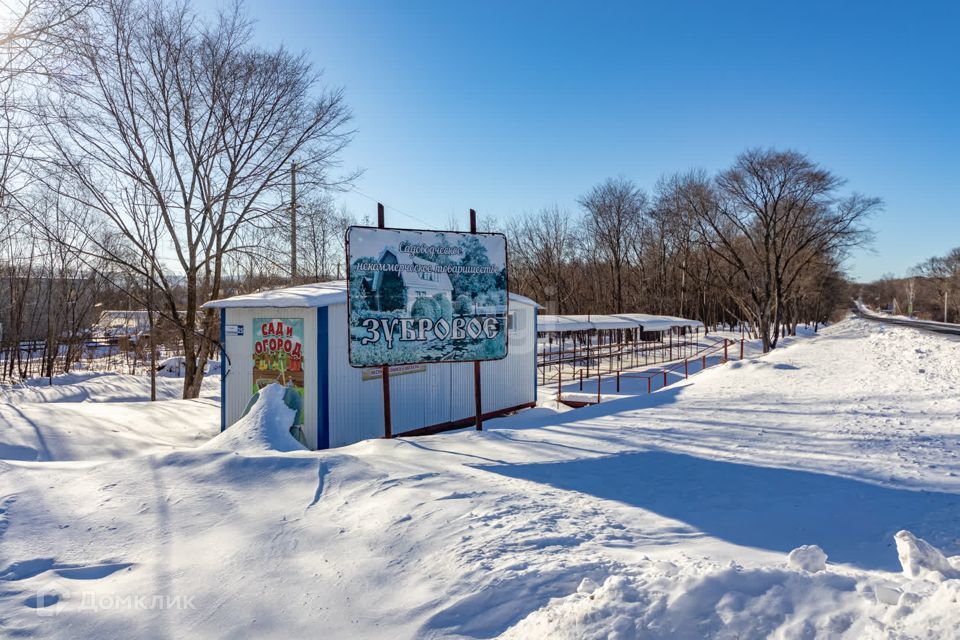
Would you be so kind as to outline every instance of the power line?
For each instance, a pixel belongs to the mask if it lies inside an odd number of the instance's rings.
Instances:
[[[432,228],[433,224],[419,217],[399,209],[367,194],[354,187],[349,190],[375,203],[383,203],[385,208],[411,219],[421,223],[427,228]]]

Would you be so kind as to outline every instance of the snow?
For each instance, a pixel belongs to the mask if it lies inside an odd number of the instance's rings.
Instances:
[[[538,331],[543,332],[578,331],[590,330],[596,328],[588,321],[587,316],[578,317],[546,314],[540,314],[537,318],[537,325]]]
[[[282,412],[269,392],[241,423],[201,448],[188,440],[96,459],[94,445],[38,462],[13,457],[0,464],[0,635],[46,638],[143,637],[284,637],[321,634],[325,638],[950,638],[960,626],[960,441],[955,430],[960,414],[960,340],[851,319],[762,357],[717,366],[648,396],[623,394],[597,406],[561,411],[546,405],[486,424],[483,432],[468,430],[418,438],[368,441],[326,452],[278,451],[271,438],[283,429]],[[46,402],[48,412],[34,424],[48,441],[68,430],[71,417],[96,407],[123,411],[131,429],[168,437],[183,401],[154,402],[175,407],[165,421],[155,421],[150,402]],[[213,436],[218,421],[215,408],[193,428]]]
[[[15,386],[6,388],[0,387],[0,403],[14,404],[60,402],[128,402],[149,399],[149,377],[88,371],[56,375],[50,384],[48,378],[33,378]],[[183,381],[164,377],[157,377],[157,399],[168,400],[180,398],[182,394]],[[218,376],[205,377],[201,396],[206,397],[218,397],[220,381]]]
[[[788,556],[788,561],[791,567],[797,569],[813,573],[825,570],[826,566],[827,555],[818,545],[803,545],[791,551]]]
[[[670,316],[660,316],[644,314],[631,313],[615,315],[554,315],[540,314],[537,319],[538,331],[544,332],[578,331],[595,329],[600,330],[607,330],[642,327],[644,331],[665,331],[675,327],[703,328],[703,324],[698,321]]]
[[[639,323],[644,326],[644,331],[659,331],[666,330],[672,327],[677,327],[704,328],[704,324],[700,321],[672,316],[666,316],[635,313],[625,313],[618,316]]]
[[[686,576],[680,577],[660,573],[654,568],[641,565],[632,576],[618,575],[609,577],[592,593],[579,593],[556,600],[521,621],[500,637],[507,639],[541,638],[578,640],[582,639],[635,638],[665,639],[738,638],[858,636],[870,628],[869,622],[854,615],[860,600],[851,580],[834,575],[809,575],[781,569],[748,569],[707,565],[691,568]]]
[[[272,307],[299,307],[314,308],[346,303],[346,281],[341,281],[316,283],[276,289],[235,296],[206,303],[203,308],[249,308]]]
[[[208,440],[219,431],[219,376],[205,378],[200,400],[181,400],[183,380],[157,377],[157,402],[149,402],[149,381],[148,377],[117,374],[83,373],[56,376],[50,386],[47,378],[31,380],[26,384],[4,391],[0,396],[0,460],[41,461],[94,461],[123,458],[150,452],[166,451],[195,446]]]
[[[895,534],[895,539],[898,556],[905,575],[912,578],[924,577],[930,574],[938,574],[933,579],[938,581],[944,578],[960,578],[960,567],[955,568],[940,551],[924,540],[918,538],[909,531],[904,530]]]
[[[618,329],[637,328],[639,323],[621,317],[610,315],[592,314],[590,315],[573,315],[563,316],[564,319],[569,321],[574,326],[584,329],[611,330]],[[538,319],[538,330],[544,331],[553,330],[546,328],[556,323],[552,321],[550,316],[540,316]],[[560,330],[569,330],[561,325]]]
[[[235,296],[225,299],[212,301],[203,305],[204,308],[235,308],[292,307],[315,308],[341,304],[345,304],[347,299],[346,280],[339,280],[294,286]],[[510,293],[509,301],[539,307],[536,302],[526,297]]]
[[[295,409],[290,409],[284,402],[285,388],[276,382],[264,388],[259,392],[259,396],[249,412],[228,429],[205,444],[204,448],[251,452],[285,452],[303,450],[302,446],[289,432],[297,413]]]

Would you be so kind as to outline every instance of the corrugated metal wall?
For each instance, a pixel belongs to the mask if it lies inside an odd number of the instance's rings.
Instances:
[[[346,304],[328,306],[328,356],[329,446],[336,447],[383,435],[382,381],[377,377],[364,381],[363,370],[348,366]],[[305,418],[304,431],[311,448],[318,447],[319,376],[316,359],[318,332],[316,309],[296,308],[227,308],[226,323],[244,325],[244,336],[225,335],[226,349],[230,359],[225,380],[224,412],[225,424],[230,425],[239,419],[252,393],[253,343],[253,318],[304,318]],[[425,371],[391,376],[391,402],[394,434],[474,416],[473,364],[426,364]],[[509,335],[509,355],[506,359],[481,363],[481,376],[484,413],[535,402],[535,307],[512,301],[513,325]]]
[[[254,318],[304,318],[304,382],[305,386],[304,411],[304,432],[311,449],[317,447],[317,348],[317,310],[309,308],[272,308],[227,308],[225,318],[228,325],[244,325],[244,335],[225,335],[225,345],[229,360],[226,366],[227,373],[224,382],[225,397],[223,398],[225,425],[229,426],[239,419],[253,392],[252,374],[253,364]]]
[[[534,321],[535,308],[529,305],[511,302],[510,311],[514,316],[513,329],[509,334],[509,355],[502,360],[481,362],[482,408],[485,413],[521,405],[535,401],[535,344]],[[451,369],[451,421],[472,417],[475,413],[473,390],[473,363],[464,364],[448,365]]]
[[[383,435],[382,383],[380,379],[363,380],[363,370],[348,366],[346,304],[329,306],[330,447],[339,446]],[[392,376],[390,381],[393,431],[399,433],[427,426],[468,418],[474,415],[473,364],[429,364],[423,372]],[[481,363],[482,401],[484,413],[535,402],[535,359],[534,306],[511,301],[511,312],[514,316],[512,329],[509,335],[509,354],[506,359]]]

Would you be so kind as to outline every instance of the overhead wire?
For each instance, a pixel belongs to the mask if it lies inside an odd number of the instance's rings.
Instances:
[[[430,228],[433,224],[419,217],[404,211],[386,203],[383,200],[375,198],[361,191],[355,187],[352,187],[349,191],[353,192],[371,201],[379,204],[383,204],[384,208],[387,209],[425,225],[426,228]]]

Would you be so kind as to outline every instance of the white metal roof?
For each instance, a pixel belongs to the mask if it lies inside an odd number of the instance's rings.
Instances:
[[[645,331],[660,331],[667,330],[672,327],[680,327],[703,328],[703,323],[699,321],[673,316],[657,315],[633,313],[627,314],[619,314],[619,317],[627,318],[642,325]]]
[[[638,323],[625,318],[612,315],[594,314],[589,315],[577,315],[565,316],[577,322],[590,324],[590,328],[602,330],[636,328]]]
[[[573,317],[556,315],[545,315],[537,316],[537,331],[546,332],[577,331],[593,329],[593,325],[584,320],[578,320]]]
[[[346,280],[307,284],[240,295],[224,299],[207,302],[202,308],[214,308],[301,307],[314,308],[346,303]],[[526,297],[510,293],[510,301],[540,307],[536,302]]]
[[[640,328],[644,331],[665,331],[675,327],[703,328],[703,324],[699,321],[669,316],[659,316],[644,314],[592,315],[569,315],[565,316],[553,315],[540,315],[537,319],[538,331],[545,332],[578,331],[596,329],[603,330],[625,328]]]

